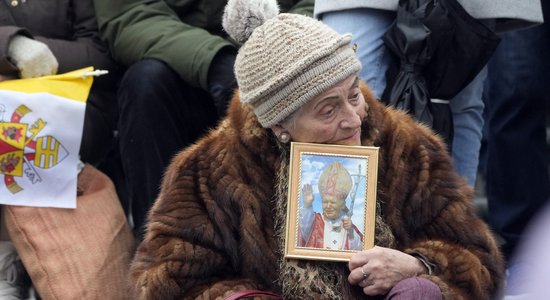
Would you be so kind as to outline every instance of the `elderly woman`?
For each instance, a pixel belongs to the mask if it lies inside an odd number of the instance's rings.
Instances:
[[[272,291],[287,299],[364,299],[370,296],[385,296],[394,299],[488,299],[498,290],[503,274],[503,262],[494,238],[485,223],[476,216],[472,208],[472,190],[454,171],[449,155],[439,137],[401,112],[385,107],[375,99],[367,86],[358,79],[357,73],[361,66],[350,46],[350,37],[340,35],[314,19],[292,14],[278,14],[276,4],[271,1],[230,0],[224,16],[224,29],[238,42],[243,44],[238,53],[235,69],[239,92],[232,101],[227,118],[205,137],[176,156],[165,174],[160,194],[149,214],[145,238],[138,249],[131,267],[133,290],[137,299],[220,299],[240,290],[255,289]],[[348,263],[284,259],[283,252],[290,141],[347,145],[380,146],[377,202],[376,247],[356,253]]]

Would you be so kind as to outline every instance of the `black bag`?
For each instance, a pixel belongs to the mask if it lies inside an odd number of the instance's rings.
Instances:
[[[453,130],[452,116],[448,102],[443,101],[452,98],[468,85],[485,65],[494,51],[500,40],[496,33],[467,13],[457,0],[399,0],[396,19],[382,39],[394,55],[393,60],[386,75],[386,89],[382,98],[388,104],[407,111],[420,121],[430,126],[443,137],[451,149]]]

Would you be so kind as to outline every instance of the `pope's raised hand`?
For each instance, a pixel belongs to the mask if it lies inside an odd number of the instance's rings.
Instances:
[[[302,193],[303,203],[304,208],[308,208],[311,207],[314,200],[313,191],[311,184],[305,184],[302,189]]]

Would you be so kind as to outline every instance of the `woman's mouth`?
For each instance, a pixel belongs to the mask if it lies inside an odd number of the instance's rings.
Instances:
[[[360,130],[356,130],[354,133],[349,136],[342,139],[342,141],[348,141],[346,142],[352,141],[356,141],[359,137],[361,131]]]

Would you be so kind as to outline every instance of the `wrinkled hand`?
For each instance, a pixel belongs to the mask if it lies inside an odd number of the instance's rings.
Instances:
[[[210,66],[208,74],[208,91],[213,99],[219,116],[221,117],[225,115],[227,107],[237,85],[234,73],[234,65],[236,57],[236,52],[234,49],[226,47],[221,49],[214,58]]]
[[[8,56],[19,70],[21,78],[27,78],[38,77],[56,74],[58,67],[58,63],[55,57],[47,45],[41,42],[21,35],[16,35],[10,42],[8,49]]]
[[[391,288],[401,280],[419,275],[428,272],[419,260],[412,256],[403,252],[393,249],[375,246],[374,248],[356,253],[350,260],[349,264],[349,268],[351,272],[348,278],[349,284],[362,286],[364,294],[371,296],[387,294]],[[369,276],[365,277],[363,274],[363,270]]]
[[[308,208],[311,207],[314,200],[313,191],[311,184],[305,184],[302,189],[303,204],[304,208]]]

